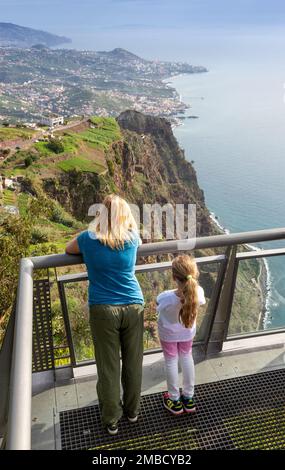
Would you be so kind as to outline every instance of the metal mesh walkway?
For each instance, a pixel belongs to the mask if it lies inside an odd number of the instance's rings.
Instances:
[[[207,384],[197,385],[195,389],[197,412],[191,415],[173,416],[162,407],[162,393],[142,397],[142,408],[138,423],[130,424],[124,416],[119,424],[119,433],[115,436],[109,436],[102,426],[100,420],[99,406],[94,406],[61,412],[60,421],[62,449],[83,449],[106,450],[126,449],[130,450],[177,449],[181,450],[212,449],[285,449],[285,369],[281,369],[247,376],[239,377]]]

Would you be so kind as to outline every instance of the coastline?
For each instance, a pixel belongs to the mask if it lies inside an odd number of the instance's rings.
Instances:
[[[180,104],[184,106],[183,110],[178,111],[177,112],[176,107],[173,107],[172,113],[166,118],[170,121],[172,130],[173,130],[178,127],[184,125],[184,122],[183,122],[186,117],[184,116],[180,116],[184,114],[186,110],[191,108],[191,105],[183,102],[181,99],[181,96],[174,85],[173,81],[170,80],[175,79],[186,75],[190,75],[187,73],[178,73],[180,74],[170,76],[163,79],[160,81],[166,85],[170,85],[175,91],[178,97],[179,95],[180,97]]]
[[[258,330],[263,330],[267,327],[269,320],[269,316],[270,312],[268,307],[269,301],[270,296],[268,287],[270,283],[270,273],[267,261],[261,258],[262,264],[261,262],[260,272],[258,278],[258,283],[261,288],[261,293],[263,301],[263,308],[260,314],[259,319]]]
[[[256,286],[260,293],[261,302],[260,309],[256,330],[262,330],[266,329],[269,324],[270,326],[270,317],[271,279],[271,275],[269,267],[268,262],[265,258],[259,258],[258,261],[260,261],[260,271],[257,278]],[[210,218],[212,221],[218,228],[222,232],[226,234],[231,232],[219,222],[218,218],[215,213],[210,211]],[[176,113],[177,123],[171,124],[171,126],[173,129],[179,126],[184,126],[184,119],[179,119],[179,113]],[[177,76],[173,76],[163,80],[173,86],[176,83],[170,82],[171,79],[178,78],[186,74],[178,74]],[[258,248],[253,245],[245,244],[245,246],[250,250],[258,250]],[[190,109],[191,107],[191,103],[185,103]],[[177,88],[174,86],[175,90]]]
[[[256,285],[260,292],[261,300],[261,306],[256,329],[257,331],[261,330],[265,330],[270,322],[270,311],[269,306],[270,300],[270,296],[271,276],[267,260],[262,258],[257,259],[260,263],[260,270],[257,278]],[[223,226],[218,220],[214,212],[210,212],[210,217],[213,222],[220,230],[226,234],[231,232]],[[260,249],[253,245],[247,244],[243,245],[253,251]]]

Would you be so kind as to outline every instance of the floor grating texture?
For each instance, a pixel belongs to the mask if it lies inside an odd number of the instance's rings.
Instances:
[[[199,385],[195,386],[195,396],[197,408],[196,414],[176,416],[172,416],[162,405],[162,393],[143,396],[141,411],[138,422],[134,424],[129,423],[124,416],[119,423],[119,433],[115,436],[109,436],[101,425],[99,407],[93,406],[60,412],[60,425],[62,449],[72,450],[79,449],[109,450],[124,449],[132,450],[141,449],[190,450],[201,449],[285,449],[285,369],[281,369]]]

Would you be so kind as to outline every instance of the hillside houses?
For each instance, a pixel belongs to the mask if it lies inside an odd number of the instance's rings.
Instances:
[[[0,194],[6,189],[11,189],[9,190],[15,191],[20,188],[20,182],[22,181],[23,177],[24,176],[14,176],[9,178],[5,176],[1,175],[0,176]]]

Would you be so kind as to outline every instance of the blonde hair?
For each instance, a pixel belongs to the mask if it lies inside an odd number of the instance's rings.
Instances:
[[[96,215],[93,221],[89,226],[89,231],[94,232],[98,240],[112,249],[122,249],[124,246],[124,242],[133,241],[138,231],[137,224],[132,214],[129,204],[122,198],[114,194],[106,196],[103,202],[104,209],[103,214],[101,213]]]
[[[173,260],[172,265],[172,270],[173,278],[178,282],[179,292],[181,295],[181,299],[182,307],[179,313],[179,318],[182,324],[187,328],[191,328],[193,325],[197,316],[199,303],[198,302],[198,282],[199,272],[194,257],[187,255],[180,255]]]

